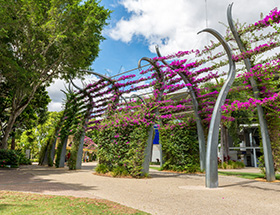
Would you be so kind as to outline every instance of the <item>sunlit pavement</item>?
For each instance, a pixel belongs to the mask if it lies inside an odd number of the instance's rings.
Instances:
[[[145,179],[116,178],[94,175],[93,169],[97,163],[83,163],[82,170],[71,171],[66,168],[59,169],[35,165],[29,166],[23,166],[16,170],[0,170],[0,190],[8,190],[58,195],[66,195],[79,197],[98,198],[102,198],[117,202],[121,204],[154,214],[242,214],[280,214],[279,198],[280,196],[280,183],[271,183],[239,178],[232,176],[219,176],[219,188],[213,189],[209,189],[205,188],[205,174],[196,175],[161,172],[154,170],[150,171],[151,178]],[[257,169],[253,168],[241,171],[260,171]]]

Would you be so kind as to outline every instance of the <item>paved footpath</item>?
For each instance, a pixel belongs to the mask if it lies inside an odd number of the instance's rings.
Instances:
[[[83,165],[82,170],[70,171],[65,168],[59,169],[34,165],[30,166],[23,166],[16,170],[0,170],[0,190],[7,190],[39,193],[57,195],[66,195],[80,197],[97,198],[101,198],[113,201],[134,208],[154,214],[162,215],[169,214],[179,215],[196,214],[252,214],[256,215],[259,214],[280,215],[280,183],[270,183],[253,180],[239,178],[232,176],[219,176],[219,188],[213,189],[209,189],[205,188],[205,175],[191,175],[161,172],[153,170],[150,171],[151,178],[146,179],[113,178],[94,175],[93,170],[95,163],[87,163]],[[249,171],[257,172],[256,168]]]

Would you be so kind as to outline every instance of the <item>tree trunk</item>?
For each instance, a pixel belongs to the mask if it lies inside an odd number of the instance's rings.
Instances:
[[[15,141],[15,137],[16,135],[14,130],[12,137],[11,146],[11,150],[15,150],[15,145],[16,147]]]
[[[5,130],[4,136],[1,143],[1,147],[0,148],[3,149],[7,149],[8,143],[8,141],[7,143],[10,134],[13,128],[13,126],[17,117],[16,113],[14,112],[12,112],[9,118],[7,126]]]
[[[31,90],[30,95],[24,95],[28,97],[27,101],[23,102],[25,103],[20,103],[23,101],[24,97],[25,96],[21,96],[21,97],[17,99],[17,97],[15,94],[13,98],[11,114],[9,118],[7,126],[5,130],[4,136],[1,142],[0,148],[5,149],[7,149],[7,142],[9,137],[12,130],[17,117],[23,112],[30,102],[34,96],[35,93],[39,85],[38,83],[37,85],[33,87],[32,92]]]

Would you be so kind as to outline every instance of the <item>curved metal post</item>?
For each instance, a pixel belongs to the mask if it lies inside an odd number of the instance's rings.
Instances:
[[[61,153],[60,156],[59,165],[58,167],[60,168],[64,167],[66,152],[66,148],[68,140],[68,134],[64,140],[62,147]]]
[[[149,173],[149,165],[151,160],[153,147],[154,128],[154,125],[149,128],[148,136],[149,134],[147,145],[145,152],[145,159],[143,165],[143,170],[142,174]],[[141,68],[141,62],[144,60],[150,63],[155,69],[158,74],[158,81],[163,82],[165,81],[157,65],[156,66],[156,62],[149,58],[145,57],[142,57],[138,62],[138,68]],[[160,150],[160,165],[162,168],[163,162],[162,146],[159,142]],[[161,101],[163,96],[163,90],[161,90],[157,99],[157,101]],[[156,111],[156,115],[159,115],[159,111],[157,107]],[[161,121],[160,124],[162,124]]]
[[[57,162],[59,162],[58,166],[59,168],[64,167],[65,161],[66,150],[68,139],[68,133],[70,132],[68,132],[65,138],[63,143],[62,144],[62,149],[60,155],[60,160]],[[70,87],[70,83],[68,86],[68,89],[71,94],[72,93],[73,93]],[[65,120],[63,119],[60,126],[62,126],[64,122],[64,121]],[[67,93],[65,92],[66,91],[60,90],[66,94],[66,98],[67,97]],[[68,109],[67,102],[66,105],[65,110],[67,110]],[[64,118],[64,114],[63,113],[63,118]],[[69,98],[66,99],[69,100]]]
[[[270,140],[266,121],[264,117],[263,109],[261,105],[257,104],[257,109],[260,127],[261,129],[262,142],[263,146],[265,165],[266,173],[266,177],[267,181],[274,181],[275,179],[275,175],[273,158]],[[232,7],[233,3],[228,6],[227,13],[228,24],[241,52],[245,52],[246,50],[234,25],[232,17]],[[249,78],[253,91],[255,99],[259,99],[260,95],[257,86],[256,82],[253,77]],[[244,58],[244,63],[248,72],[249,72],[252,67],[250,61],[247,57],[245,60]]]
[[[150,63],[155,69],[157,73],[159,78],[157,78],[159,82],[160,81],[165,82],[164,77],[161,73],[155,61],[149,58],[145,57],[141,58],[138,62],[138,68],[141,68],[141,62],[144,60]],[[162,99],[163,93],[163,89],[162,92],[161,90],[158,98],[157,101],[160,101]]]
[[[89,107],[86,112],[85,117],[85,124],[83,125],[84,129],[83,130],[80,138],[79,143],[77,154],[76,163],[76,169],[81,169],[82,164],[83,152],[84,142],[85,134],[85,130],[89,119],[90,113],[92,109],[92,107]],[[81,91],[83,91],[84,90],[80,88],[76,85],[74,83],[71,78],[70,80],[71,82],[74,87]],[[86,93],[84,92],[88,97],[90,101],[91,104],[93,100],[90,95],[86,92]]]
[[[211,120],[210,125],[207,142],[206,163],[206,187],[211,188],[218,188],[218,169],[217,152],[219,136],[219,127],[221,119],[221,106],[224,105],[226,97],[230,89],[230,88],[234,81],[236,72],[235,67],[235,62],[233,62],[231,49],[224,39],[218,32],[213,29],[208,28],[198,32],[198,34],[202,32],[207,32],[213,35],[220,41],[226,52],[229,60],[229,69],[228,76],[219,94],[215,104]]]
[[[53,143],[51,143],[52,145],[51,151],[50,158],[52,162],[53,163],[55,155],[55,148],[57,140],[58,133],[58,129],[55,134],[55,137]]]
[[[112,85],[115,83],[115,80],[114,80],[109,77],[93,71],[88,70],[84,70],[84,72],[91,73],[110,82]],[[127,105],[127,102],[125,98],[121,95],[119,95],[119,93],[118,89],[114,89],[114,90],[118,97],[116,101],[117,104],[119,101],[119,97],[121,97],[125,102]]]
[[[206,141],[205,140],[204,129],[203,131],[202,121],[199,114],[198,113],[198,102],[194,91],[192,86],[187,86],[190,93],[194,109],[195,118],[197,127],[198,138],[199,144],[200,165],[200,169],[205,171],[205,160],[206,154],[205,145]],[[177,72],[177,74],[179,74],[185,83],[186,84],[190,84],[190,83],[187,77],[182,73]],[[164,60],[162,58],[161,62],[171,69],[175,71],[177,68],[174,67],[169,64]],[[161,57],[158,46],[156,46],[156,51],[158,56]]]
[[[140,99],[142,103],[146,105],[146,103],[143,98],[139,95],[136,94],[132,94],[130,97],[130,102],[132,98],[135,97],[136,97]]]

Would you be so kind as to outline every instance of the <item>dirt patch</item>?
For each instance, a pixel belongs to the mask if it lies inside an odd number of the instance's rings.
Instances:
[[[257,178],[254,180],[262,182],[267,182],[266,179],[262,178]],[[280,180],[275,180],[271,182],[268,183],[280,183]]]

